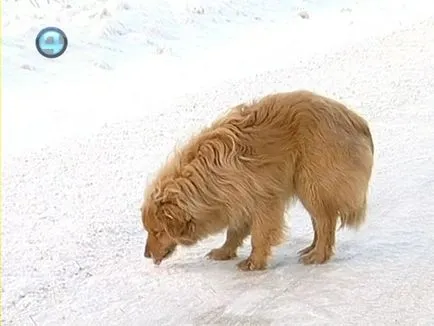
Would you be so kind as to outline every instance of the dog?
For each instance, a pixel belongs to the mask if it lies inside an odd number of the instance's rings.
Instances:
[[[141,207],[142,223],[148,235],[144,252],[145,258],[152,258],[154,264],[158,265],[172,254],[178,245],[191,246],[210,236],[226,229],[226,239],[223,245],[210,251],[207,255],[212,260],[228,260],[237,257],[237,250],[247,237],[251,236],[251,251],[249,257],[238,263],[238,268],[243,271],[265,270],[274,247],[281,244],[285,237],[285,226],[284,213],[289,205],[298,199],[310,215],[313,231],[313,241],[308,247],[299,251],[300,262],[304,264],[324,264],[334,255],[336,225],[357,230],[365,222],[366,216],[368,188],[373,166],[374,144],[367,121],[356,113],[337,101],[307,90],[297,90],[267,95],[250,103],[243,103],[232,108],[224,115],[192,138],[171,156],[145,191],[145,196]]]

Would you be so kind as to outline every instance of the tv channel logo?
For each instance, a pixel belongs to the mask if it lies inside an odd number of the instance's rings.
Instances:
[[[46,27],[39,32],[36,38],[36,47],[38,52],[43,56],[47,58],[53,59],[61,56],[66,50],[68,45],[68,41],[66,35],[60,28],[54,27]]]

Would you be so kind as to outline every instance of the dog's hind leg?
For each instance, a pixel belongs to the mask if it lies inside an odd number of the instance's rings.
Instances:
[[[298,182],[296,187],[297,195],[304,207],[310,215],[314,232],[314,237],[311,245],[299,252],[300,260],[305,264],[321,264],[326,262],[332,257],[334,249],[335,243],[336,226],[338,217],[338,213],[335,208],[334,201],[330,199],[325,190],[319,186],[315,186],[315,182],[311,182],[311,178],[307,177],[301,173],[300,176],[304,182]]]
[[[271,254],[272,246],[277,246],[283,241],[285,224],[284,218],[285,204],[279,198],[271,202],[265,203],[261,207],[257,207],[255,212],[253,212],[252,220],[251,241],[252,249],[249,257],[237,264],[239,269],[244,271],[263,270],[267,268],[268,259]]]
[[[315,219],[315,228],[316,240],[314,235],[313,248],[301,254],[300,259],[304,264],[322,264],[328,261],[332,257],[335,244],[335,237],[337,220],[337,216],[332,211],[328,211],[324,209],[315,209],[310,212],[313,219]]]
[[[300,173],[300,178],[303,182],[297,182],[297,195],[305,208],[310,214],[314,231],[314,238],[312,244],[299,252],[301,261],[305,264],[321,264],[327,262],[334,253],[336,228],[339,217],[341,221],[341,227],[345,227],[356,229],[364,222],[366,213],[366,206],[367,177],[364,178],[347,174],[344,181],[337,182],[339,186],[330,186],[331,182],[326,182],[318,176],[308,177],[304,174]],[[328,187],[323,186],[322,184],[328,184]]]
[[[317,228],[316,224],[315,219],[311,216],[312,227],[314,231],[314,238],[311,244],[307,247],[299,251],[298,252],[299,255],[302,256],[308,253],[313,249],[315,248],[317,241]]]
[[[243,243],[245,239],[250,233],[251,228],[248,223],[243,223],[240,227],[236,228],[232,227],[229,227],[226,234],[226,240],[224,244],[220,248],[216,248],[210,251],[207,255],[208,258],[215,260],[229,260],[235,258],[237,255],[237,250]]]

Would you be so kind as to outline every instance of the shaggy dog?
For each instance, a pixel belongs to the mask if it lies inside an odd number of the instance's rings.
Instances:
[[[194,137],[166,163],[145,193],[145,198],[141,208],[143,225],[148,234],[144,255],[156,264],[169,257],[178,245],[190,246],[207,237],[227,228],[226,240],[221,247],[211,250],[207,256],[215,260],[228,260],[236,257],[237,250],[247,236],[251,235],[251,252],[248,258],[238,263],[239,269],[246,271],[266,269],[272,248],[283,242],[285,231],[284,211],[293,199],[298,199],[310,215],[314,234],[312,244],[299,252],[301,261],[305,264],[323,264],[333,256],[338,219],[341,226],[356,229],[364,222],[367,202],[367,192],[372,170],[374,146],[367,122],[358,115],[339,102],[304,90],[269,95],[251,104],[241,104],[233,108],[225,115]]]

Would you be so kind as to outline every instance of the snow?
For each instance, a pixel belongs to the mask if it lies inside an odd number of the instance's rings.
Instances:
[[[428,1],[334,1],[326,6],[320,1],[144,1],[4,2],[3,6],[2,123],[2,300],[2,323],[6,325],[231,325],[240,324],[259,325],[432,325],[434,321],[434,253],[434,219],[432,195],[434,191],[434,133],[431,125],[434,121],[434,5]],[[338,231],[336,257],[324,266],[303,266],[297,262],[296,251],[307,245],[313,237],[307,213],[298,205],[288,211],[291,232],[287,243],[276,249],[268,271],[242,274],[235,267],[235,262],[213,262],[203,258],[210,248],[221,245],[224,235],[212,237],[193,248],[178,250],[173,258],[156,267],[142,257],[146,235],[142,229],[139,212],[144,186],[175,145],[215,118],[230,105],[271,92],[306,88],[332,96],[354,107],[370,122],[375,143],[375,168],[370,191],[368,221],[359,232]],[[60,26],[69,36],[70,46],[63,56],[54,60],[43,59],[34,48],[34,37],[45,24]],[[238,255],[243,258],[251,249],[247,242]],[[47,101],[48,94],[58,101]]]

